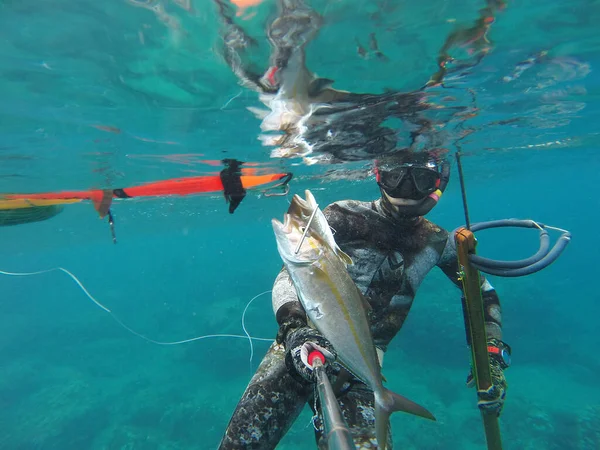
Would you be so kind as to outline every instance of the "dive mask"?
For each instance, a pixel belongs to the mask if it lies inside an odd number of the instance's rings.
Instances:
[[[421,200],[434,192],[439,188],[441,180],[441,175],[436,164],[432,163],[425,165],[404,164],[389,170],[378,168],[376,175],[378,184],[385,193],[393,198],[398,198],[416,200]]]

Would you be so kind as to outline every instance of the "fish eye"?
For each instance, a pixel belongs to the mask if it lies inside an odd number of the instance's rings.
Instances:
[[[306,228],[307,227],[302,227],[304,226],[300,227],[300,230],[303,234],[305,232]]]

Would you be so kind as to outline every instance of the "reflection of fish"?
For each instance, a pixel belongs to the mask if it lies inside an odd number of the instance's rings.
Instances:
[[[309,71],[305,64],[305,56],[303,48],[296,48],[287,62],[286,66],[278,69],[274,75],[279,85],[278,93],[274,95],[265,94],[261,96],[261,102],[270,107],[274,114],[284,111],[291,113],[298,118],[311,112],[314,105],[332,102],[345,97],[348,92],[330,88],[334,81],[329,79],[319,78]]]
[[[259,97],[262,103],[268,107],[268,111],[255,108],[248,108],[262,121],[261,126],[262,131],[277,132],[283,131],[287,134],[263,135],[259,137],[265,145],[283,146],[273,151],[272,156],[281,157],[304,155],[310,153],[311,147],[302,141],[302,134],[306,123],[315,111],[336,102],[341,101],[347,97],[348,92],[331,88],[332,80],[317,77],[306,68],[304,49],[300,47],[293,50],[284,67],[280,67],[276,71],[270,70],[267,73],[269,83],[278,85],[277,94],[262,92]],[[285,142],[289,134],[294,136],[293,142]]]
[[[276,129],[281,129],[283,125],[292,123],[295,125],[300,118],[312,112],[318,104],[330,103],[344,97],[348,92],[332,89],[333,80],[317,77],[306,68],[305,61],[305,56],[303,48],[297,48],[292,53],[285,67],[279,69],[275,75],[279,84],[279,90],[275,96],[262,96],[261,100],[273,111],[267,118],[276,119],[278,123],[273,123]],[[266,129],[274,129],[270,127]]]
[[[331,343],[336,350],[341,363],[356,376],[365,382],[374,393],[375,405],[376,434],[380,449],[385,450],[389,418],[391,412],[402,411],[435,420],[431,413],[419,405],[383,387],[379,362],[371,333],[362,295],[348,274],[345,265],[350,258],[338,249],[324,216],[309,191],[306,191],[306,201],[295,194],[283,224],[274,218],[272,222],[279,252],[296,288],[299,297],[312,323]],[[307,224],[306,215],[315,212],[312,223]],[[310,226],[304,238],[302,238],[306,226]]]

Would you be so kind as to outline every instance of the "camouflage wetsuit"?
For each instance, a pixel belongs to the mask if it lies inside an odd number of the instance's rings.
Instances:
[[[334,203],[324,210],[330,226],[336,230],[335,239],[342,250],[352,257],[354,264],[348,267],[349,273],[372,307],[371,328],[376,347],[384,351],[402,326],[414,299],[416,291],[428,272],[436,265],[459,287],[457,257],[451,237],[447,231],[421,217],[403,221],[396,220],[382,208],[381,200],[366,202],[348,200]],[[291,330],[306,326],[306,318],[287,272],[284,268],[277,277],[273,290],[273,305],[283,344],[274,343],[268,351],[238,404],[221,443],[219,449],[273,449],[295,421],[307,401],[314,407],[312,384],[298,380],[298,375],[291,372],[285,364],[285,335]],[[357,380],[352,380],[338,398],[346,420],[354,435],[357,448],[369,448],[374,439],[373,393]],[[498,296],[487,280],[481,279],[488,336],[501,339],[501,315]],[[316,432],[318,443],[321,436],[318,428]]]

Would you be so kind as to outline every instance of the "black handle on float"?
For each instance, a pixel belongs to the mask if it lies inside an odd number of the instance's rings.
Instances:
[[[488,229],[505,227],[538,228],[540,231],[540,248],[535,254],[528,258],[514,261],[495,260],[471,254],[469,257],[471,264],[477,269],[488,274],[506,277],[516,277],[528,275],[541,270],[555,261],[560,255],[570,241],[572,235],[567,231],[563,229],[561,235],[553,247],[549,250],[550,244],[547,228],[553,228],[531,220],[504,219],[495,221],[483,222],[474,224],[470,227],[473,232]]]
[[[463,307],[465,315],[465,326],[470,344],[472,363],[472,371],[477,390],[482,391],[488,390],[492,385],[492,381],[487,343],[487,335],[485,327],[484,309],[479,272],[470,262],[470,258],[475,252],[476,240],[472,232],[463,227],[455,232],[455,239],[459,264],[461,271],[461,279],[464,295]],[[481,412],[488,450],[502,450],[502,443],[498,417],[496,413],[482,409]]]

